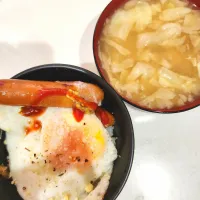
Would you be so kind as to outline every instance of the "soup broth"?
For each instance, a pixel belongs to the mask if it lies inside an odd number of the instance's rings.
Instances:
[[[168,109],[182,106],[188,102],[194,101],[200,94],[200,11],[194,9],[194,6],[185,1],[173,0],[137,0],[130,0],[114,13],[106,22],[103,29],[99,44],[99,56],[102,63],[102,67],[106,70],[111,84],[120,94],[130,101],[142,106],[153,109]]]

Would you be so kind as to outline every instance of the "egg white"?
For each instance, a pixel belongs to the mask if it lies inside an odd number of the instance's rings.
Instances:
[[[88,194],[85,190],[86,186],[92,181],[101,177],[105,174],[111,174],[114,160],[117,158],[117,151],[115,147],[113,139],[97,117],[93,114],[85,114],[83,120],[77,123],[72,114],[72,109],[68,108],[48,108],[43,115],[38,118],[42,123],[42,130],[33,132],[27,135],[25,135],[24,127],[26,127],[30,119],[29,117],[25,117],[20,114],[19,115],[20,107],[0,106],[0,128],[7,132],[5,141],[9,155],[9,162],[10,172],[19,193],[24,200],[65,200],[67,196],[71,200],[83,200]],[[46,162],[46,158],[44,152],[45,136],[47,130],[49,135],[54,134],[55,131],[62,135],[62,129],[59,125],[63,119],[69,126],[78,127],[84,127],[84,130],[91,140],[90,144],[93,145],[94,151],[99,151],[91,163],[92,167],[90,170],[85,173],[81,173],[74,167],[62,171],[58,170],[53,171],[51,165]],[[52,139],[52,146],[59,143],[59,136]],[[101,149],[99,143],[104,141],[104,148]],[[96,138],[98,132],[101,136],[100,139]],[[53,130],[48,128],[49,127],[54,127]],[[94,150],[96,146],[98,150]]]

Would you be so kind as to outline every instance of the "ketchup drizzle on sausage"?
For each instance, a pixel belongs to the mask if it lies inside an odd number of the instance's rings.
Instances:
[[[114,123],[114,119],[113,115],[112,115],[107,111],[104,109],[100,107],[98,107],[95,112],[96,115],[100,120],[104,126],[105,127],[112,126]]]
[[[67,95],[68,96],[74,100],[82,104],[86,107],[92,110],[97,110],[95,109],[99,106],[96,103],[87,101],[83,98],[78,96],[79,95],[74,94],[74,92],[69,89],[64,89],[58,88],[48,89],[49,88],[41,90],[38,91],[38,95],[32,104],[36,106],[42,101],[46,98],[50,96],[66,96],[67,99]]]
[[[73,107],[73,115],[76,121],[79,122],[83,119],[84,115],[84,112],[75,107]]]
[[[65,96],[67,93],[67,89],[55,88],[51,88],[53,89],[46,89],[40,90],[38,91],[38,95],[33,103],[33,105],[37,105],[43,100],[47,97],[52,96]]]

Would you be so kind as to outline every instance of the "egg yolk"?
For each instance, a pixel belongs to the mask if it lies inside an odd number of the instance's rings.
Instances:
[[[104,151],[105,147],[105,139],[103,135],[102,131],[100,131],[100,130],[94,133],[92,133],[87,129],[89,128],[85,128],[84,131],[84,138],[86,142],[92,151],[92,155],[93,159],[96,159],[102,155]]]
[[[48,159],[54,168],[59,169],[65,169],[69,167],[70,166],[74,166],[77,168],[85,169],[91,165],[92,157],[92,151],[89,147],[87,143],[83,141],[83,134],[81,130],[75,130],[69,132],[65,134],[62,140],[55,150],[52,152],[48,154]]]
[[[56,122],[54,121],[49,121],[47,125],[43,127],[42,133],[43,135],[43,142],[44,154],[47,158],[47,162],[51,164],[53,168],[64,170],[70,167],[74,167],[81,171],[87,169],[91,166],[92,162],[102,156],[105,149],[105,142],[106,142],[103,130],[101,126],[92,118],[91,118],[85,122],[79,123],[76,122],[71,114],[65,116],[61,115],[56,118]]]

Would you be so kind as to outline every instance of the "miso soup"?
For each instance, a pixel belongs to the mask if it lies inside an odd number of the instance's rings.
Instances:
[[[171,0],[131,0],[126,3],[111,16],[105,23],[99,43],[99,55],[102,63],[102,67],[106,70],[111,84],[120,94],[130,101],[142,106],[153,109],[168,109],[182,106],[188,102],[194,101],[200,94],[200,11],[194,9],[194,5],[189,4],[187,1]]]

